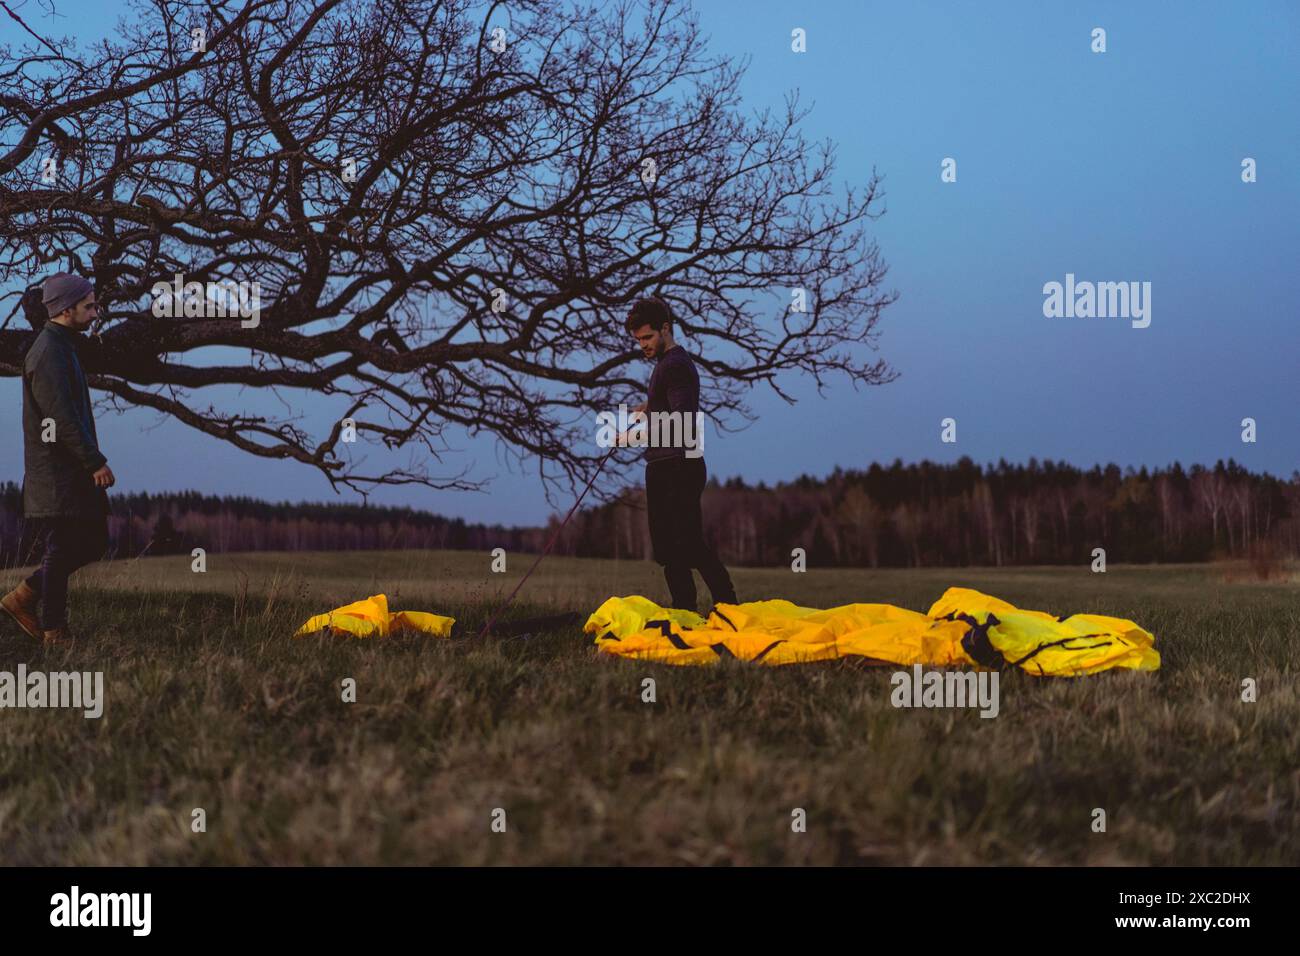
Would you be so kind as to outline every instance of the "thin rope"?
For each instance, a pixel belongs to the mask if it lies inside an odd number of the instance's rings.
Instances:
[[[499,616],[511,603],[529,577],[554,545],[559,535],[579,506],[601,472],[604,466],[618,446],[616,442],[610,448],[598,466],[592,477],[560,524],[554,531],[544,548],[504,602],[494,612],[478,635],[480,639],[488,634]]]

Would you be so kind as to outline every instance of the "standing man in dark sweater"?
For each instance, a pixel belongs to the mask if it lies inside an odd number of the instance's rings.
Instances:
[[[77,352],[83,333],[96,319],[98,312],[92,283],[81,277],[59,272],[43,283],[43,302],[50,317],[26,353],[22,382],[25,467],[23,495],[25,517],[35,523],[36,539],[44,545],[41,568],[0,599],[0,605],[30,636],[50,644],[67,642],[66,615],[68,579],[75,570],[101,557],[107,546],[107,489],[116,479],[99,449],[89,392]]]
[[[675,447],[647,447],[645,484],[651,541],[655,559],[663,568],[673,607],[697,611],[697,592],[691,568],[699,569],[715,603],[738,603],[729,573],[704,539],[700,498],[708,476],[702,455],[689,456],[680,444]],[[699,377],[690,355],[672,339],[673,315],[667,304],[658,298],[639,299],[630,310],[625,326],[637,341],[647,359],[657,360],[648,388],[648,401],[642,410],[650,414],[673,412],[693,418],[699,411]]]

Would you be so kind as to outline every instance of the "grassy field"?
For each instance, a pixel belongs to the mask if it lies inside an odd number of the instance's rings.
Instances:
[[[0,710],[0,862],[11,864],[1294,864],[1300,861],[1300,699],[1300,588],[1295,571],[1265,583],[1226,566],[1052,568],[843,571],[736,570],[741,599],[780,597],[811,605],[883,600],[923,611],[949,585],[972,586],[1027,607],[1057,612],[1087,610],[1129,617],[1155,633],[1164,664],[1156,674],[1112,673],[1070,681],[1003,675],[1000,714],[892,708],[888,669],[846,662],[788,667],[677,668],[606,658],[576,628],[512,639],[293,640],[288,636],[308,615],[373,593],[386,592],[394,609],[433,610],[478,625],[532,559],[516,555],[507,574],[491,575],[486,554],[443,552],[211,555],[206,574],[191,573],[188,556],[100,564],[74,578],[72,623],[86,638],[79,646],[46,650],[0,620],[0,670],[103,670],[107,702],[101,720],[62,710]],[[588,612],[610,594],[664,594],[657,568],[647,563],[547,559],[510,617],[563,608]],[[1239,699],[1245,677],[1258,680],[1258,703]],[[656,679],[658,703],[641,702],[641,680]],[[341,680],[357,680],[357,702],[341,701]],[[191,832],[192,809],[206,810],[207,832]],[[793,809],[807,811],[807,832],[791,832]],[[1107,831],[1092,832],[1093,808],[1106,809]],[[506,833],[490,827],[497,807],[505,811]]]

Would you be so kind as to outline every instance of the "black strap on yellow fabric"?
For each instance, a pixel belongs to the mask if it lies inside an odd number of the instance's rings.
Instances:
[[[646,622],[646,628],[658,628],[664,637],[668,639],[674,648],[681,650],[691,650],[691,646],[681,639],[682,638],[673,632],[671,622],[667,620],[655,620]]]
[[[731,627],[733,631],[738,631],[738,628],[715,606],[711,609],[711,614],[715,614],[729,626]]]
[[[1021,658],[1010,663],[1014,666],[1019,666],[1049,648],[1058,646],[1071,651],[1098,648],[1112,645],[1115,641],[1109,640],[1101,641],[1095,644],[1078,647],[1066,647],[1072,641],[1101,637],[1101,633],[1085,635],[1073,636],[1059,640],[1042,644]]]
[[[958,614],[952,619],[966,621],[971,626],[961,640],[961,644],[966,653],[979,665],[1000,671],[1007,666],[1007,661],[992,643],[988,634],[988,629],[1002,622],[993,614],[989,613],[985,622],[981,624],[970,614]]]

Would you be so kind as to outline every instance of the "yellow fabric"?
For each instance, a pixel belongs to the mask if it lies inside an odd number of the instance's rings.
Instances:
[[[951,588],[924,614],[886,604],[851,604],[825,610],[801,607],[784,600],[718,605],[706,621],[691,612],[663,608],[639,596],[608,599],[590,616],[583,629],[594,636],[599,650],[620,656],[676,664],[712,664],[727,657],[773,665],[857,657],[880,663],[988,669],[1016,666],[1038,676],[1075,676],[1115,668],[1156,670],[1160,662],[1153,635],[1129,620],[1081,613],[1061,619],[1043,612],[1022,609],[971,589]]]
[[[386,595],[379,594],[310,618],[293,636],[304,636],[327,630],[349,634],[358,638],[381,637],[407,630],[445,638],[450,636],[455,619],[419,611],[389,612]]]

